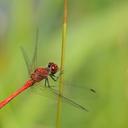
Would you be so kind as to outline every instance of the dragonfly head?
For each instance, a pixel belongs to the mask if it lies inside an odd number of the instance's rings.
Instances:
[[[57,73],[58,69],[59,69],[57,64],[53,63],[54,62],[49,62],[48,65],[49,70],[50,68],[50,73],[53,74]]]

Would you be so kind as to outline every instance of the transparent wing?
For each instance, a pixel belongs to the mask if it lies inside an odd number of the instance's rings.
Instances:
[[[89,95],[91,94],[92,96],[92,90],[91,93],[90,93],[90,89],[82,87],[83,88],[79,87],[70,85],[64,85],[63,95],[61,94],[59,94],[58,87],[58,86],[54,84],[55,85],[50,85],[50,89],[49,87],[45,87],[42,83],[42,82],[38,84],[36,84],[36,85],[32,87],[31,91],[36,94],[41,95],[47,97],[51,99],[53,99],[57,101],[57,96],[60,96],[62,98],[62,102],[65,103],[66,103],[75,107],[82,110],[87,111],[89,110],[85,108],[87,107],[83,107],[85,106],[86,99],[87,100],[89,99],[90,101],[90,97]],[[84,105],[81,105],[82,104]]]
[[[27,68],[29,76],[31,73],[35,68],[37,64],[37,56],[38,42],[38,35],[39,31],[38,27],[36,31],[36,35],[35,44],[34,51],[33,55],[32,60],[30,60],[24,48],[23,47],[19,47],[21,48],[21,52],[22,52]]]
[[[81,89],[89,93],[96,94],[96,91],[93,86],[86,86],[79,83],[79,84],[74,83],[76,84],[71,84],[74,82],[66,82],[68,81],[64,82],[64,88],[71,88],[72,90],[72,88],[80,90],[78,89]]]
[[[27,66],[28,74],[30,75],[32,70],[30,65],[31,65],[30,59],[29,58],[24,48],[22,47],[20,47],[21,49],[22,54],[26,65]]]
[[[73,100],[66,97],[61,94],[59,94],[58,90],[56,90],[52,87],[48,89],[50,90],[50,91],[56,95],[62,98],[62,100],[63,100],[69,104],[72,105],[77,108],[88,112],[88,110],[83,106],[79,104]]]
[[[31,66],[33,70],[37,65],[37,56],[38,50],[38,46],[39,40],[38,42],[39,38],[39,28],[37,28],[36,32],[35,41],[35,45],[32,59]]]

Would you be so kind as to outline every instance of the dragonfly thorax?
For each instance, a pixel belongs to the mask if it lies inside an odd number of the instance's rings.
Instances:
[[[35,70],[31,75],[31,79],[36,82],[40,82],[42,80],[47,78],[49,74],[49,70],[47,68],[39,67],[36,69]]]

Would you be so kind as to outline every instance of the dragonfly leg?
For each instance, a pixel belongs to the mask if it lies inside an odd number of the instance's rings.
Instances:
[[[59,75],[57,76],[53,74],[50,75],[50,76],[54,81],[58,81],[58,80],[63,73],[63,71],[60,71]]]
[[[51,80],[57,81],[58,79],[57,80],[56,76],[51,75],[49,76],[53,79]]]
[[[45,88],[46,86],[50,87],[49,81],[47,77],[45,80]]]
[[[45,80],[45,84],[44,82],[45,88],[47,84],[46,78]]]

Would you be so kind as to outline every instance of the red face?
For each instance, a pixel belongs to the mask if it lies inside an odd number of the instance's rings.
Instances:
[[[58,68],[57,64],[53,63],[54,62],[49,62],[48,67],[50,70],[51,74],[55,74],[58,70]]]

